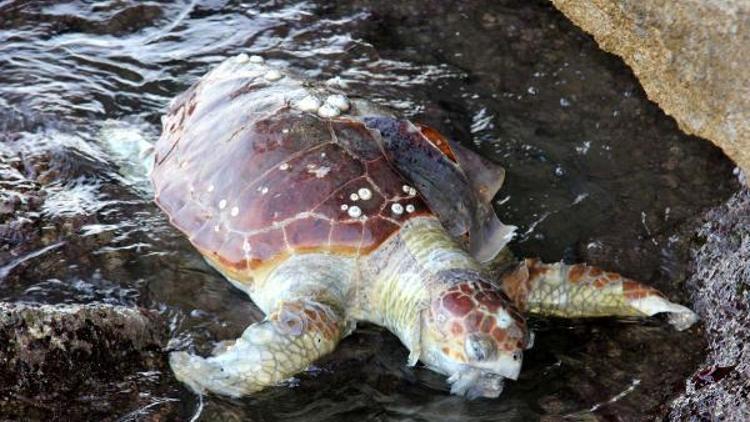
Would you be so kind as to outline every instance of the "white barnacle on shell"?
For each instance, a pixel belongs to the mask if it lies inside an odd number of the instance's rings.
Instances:
[[[258,55],[253,55],[249,57],[249,60],[251,63],[260,64],[264,63],[264,58]]]
[[[370,189],[366,188],[363,187],[358,190],[358,196],[363,200],[368,200],[372,198],[372,193]]]
[[[349,207],[348,204],[342,204],[340,207],[340,208],[342,211],[346,211]]]
[[[404,210],[404,207],[399,203],[393,203],[391,206],[391,210],[393,214],[399,215],[403,214]]]
[[[408,193],[411,196],[415,196],[417,192],[415,188],[411,187],[410,186]]]
[[[250,62],[250,57],[245,53],[241,53],[235,57],[236,62],[242,64],[247,63],[249,60]]]
[[[404,185],[403,184],[402,189],[403,192],[408,194],[411,188],[409,185]]]
[[[219,232],[220,231],[220,227],[218,224],[214,226],[214,230],[215,232]]]
[[[347,212],[349,216],[353,218],[357,218],[361,216],[362,214],[362,210],[357,206],[352,206],[348,208]]]
[[[327,86],[336,87],[345,89],[349,87],[348,86],[347,82],[343,80],[340,76],[338,76],[329,79],[325,82]]]
[[[325,102],[330,105],[336,108],[342,112],[346,112],[350,107],[348,99],[344,95],[336,94],[335,95],[331,95],[327,97]]]
[[[317,112],[319,108],[320,108],[322,104],[320,100],[316,97],[312,95],[309,95],[294,103],[294,106],[301,111],[308,112]]]
[[[268,193],[269,190],[268,187],[264,186],[260,187],[259,186],[258,190],[260,193],[264,195]]]
[[[220,200],[218,205],[219,209],[224,209],[226,207],[227,203],[226,199],[221,199],[223,200]]]
[[[407,213],[413,213],[415,210],[415,206],[412,204],[407,204],[405,208]]]
[[[279,71],[275,69],[272,69],[267,72],[264,76],[265,79],[272,82],[277,81],[283,78],[283,75]]]
[[[215,188],[216,187],[212,184],[208,186],[207,191],[209,192],[213,192]]]
[[[251,245],[250,244],[246,238],[243,241],[242,250],[246,253],[250,252],[252,249]]]
[[[322,178],[326,176],[330,171],[331,167],[326,166],[322,166],[318,167],[317,166],[313,164],[309,164],[308,166],[307,164],[307,169],[308,173],[314,174],[316,178]]]
[[[279,166],[279,170],[280,170],[284,171],[289,169],[290,167],[290,166],[287,162],[283,163]]]
[[[351,193],[349,198],[350,198],[351,201],[356,201],[360,199],[359,195],[356,193]]]
[[[230,215],[234,217],[238,215],[239,213],[239,208],[235,206],[235,207],[232,208],[230,212]]]
[[[320,117],[326,118],[330,118],[340,116],[341,112],[338,108],[330,104],[326,103],[319,108],[318,108],[317,112]]]

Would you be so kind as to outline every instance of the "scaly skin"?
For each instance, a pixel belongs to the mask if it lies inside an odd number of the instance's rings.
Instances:
[[[520,371],[522,350],[527,346],[528,338],[525,322],[504,293],[484,277],[479,263],[448,235],[437,219],[425,217],[410,220],[400,231],[398,236],[391,239],[369,257],[363,271],[365,283],[362,288],[361,303],[361,318],[388,328],[398,336],[410,351],[409,364],[413,365],[419,360],[434,370],[449,376],[452,392],[470,397],[497,397],[502,390],[502,381],[505,377],[515,379]]]
[[[451,287],[435,279],[439,272],[452,269],[481,270],[480,265],[450,238],[435,218],[419,218],[409,222],[396,236],[388,241],[368,257],[363,269],[364,281],[359,306],[361,319],[384,326],[396,334],[412,353],[409,363],[414,364],[419,356],[420,340],[420,313],[428,308],[435,291]]]
[[[170,364],[177,378],[197,392],[210,391],[235,397],[251,394],[273,385],[277,385],[307,368],[313,362],[332,351],[343,337],[349,333],[353,327],[346,314],[348,297],[352,294],[351,288],[355,283],[353,277],[352,260],[327,254],[305,254],[294,256],[268,271],[268,276],[251,284],[232,281],[235,285],[250,295],[253,300],[268,316],[264,321],[249,326],[238,340],[214,357],[204,358],[182,352],[171,353]]]
[[[616,273],[604,271],[598,268],[583,264],[569,265],[560,263],[552,264],[545,264],[536,259],[526,259],[519,263],[518,267],[502,278],[503,288],[521,311],[546,316],[554,316],[567,318],[617,316],[651,316],[658,313],[669,313],[669,322],[679,330],[684,330],[697,321],[697,317],[689,308],[668,301],[662,293],[655,289]]]
[[[219,355],[207,359],[184,352],[171,353],[170,363],[178,379],[191,387],[194,391],[202,392],[208,389],[214,392],[235,397],[254,393],[272,385],[276,385],[304,370],[314,361],[332,351],[338,343],[342,335],[344,328],[340,314],[330,306],[304,299],[294,302],[284,303],[263,322],[251,325],[236,342]]]

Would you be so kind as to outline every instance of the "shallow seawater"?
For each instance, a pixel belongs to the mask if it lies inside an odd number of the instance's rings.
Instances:
[[[685,135],[647,98],[629,69],[615,57],[598,50],[596,44],[544,1],[365,1],[337,2],[133,1],[42,1],[4,0],[0,8],[0,300],[63,303],[105,302],[158,309],[169,323],[174,346],[208,354],[217,341],[235,337],[262,314],[205,263],[153,204],[147,174],[149,146],[159,137],[160,118],[169,100],[226,57],[242,53],[263,55],[269,62],[321,81],[338,75],[349,84],[352,95],[365,96],[403,115],[431,125],[507,168],[506,184],[495,199],[500,218],[521,228],[512,249],[520,255],[573,262],[585,261],[644,280],[681,300],[687,239],[679,228],[736,190],[732,163],[707,142]],[[201,409],[200,420],[483,420],[531,420],[567,416],[573,419],[637,420],[660,415],[704,355],[699,330],[676,334],[660,318],[649,321],[531,321],[537,332],[535,347],[526,356],[522,374],[498,399],[469,401],[450,395],[443,378],[422,368],[406,368],[406,351],[393,335],[368,325],[344,341],[334,354],[288,384],[238,401],[210,396],[201,401],[166,373],[138,377],[140,400],[102,392],[95,400],[109,402],[106,413],[75,398],[54,412],[65,419],[186,420]],[[47,407],[29,405],[29,418],[44,418]]]

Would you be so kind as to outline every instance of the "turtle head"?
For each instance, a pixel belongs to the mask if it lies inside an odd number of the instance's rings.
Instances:
[[[529,334],[525,321],[505,294],[496,287],[484,280],[477,274],[461,274],[459,280],[449,288],[437,294],[423,318],[421,345],[422,361],[437,371],[449,376],[448,380],[452,385],[451,392],[472,398],[481,397],[497,397],[502,391],[504,377],[516,380],[521,370],[523,350],[529,347]]]

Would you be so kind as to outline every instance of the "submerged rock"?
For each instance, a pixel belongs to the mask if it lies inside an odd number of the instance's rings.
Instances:
[[[162,352],[167,330],[156,312],[127,307],[96,304],[80,305],[38,305],[14,303],[0,303],[0,415],[14,419],[34,419],[43,415],[58,417],[71,414],[93,416],[110,414],[114,411],[122,412],[123,408],[113,409],[113,402],[103,397],[119,396],[117,406],[131,409],[152,401],[148,394],[139,394],[138,383],[144,384],[142,377],[168,370]]]
[[[594,36],[601,48],[618,55],[632,68],[650,98],[675,119],[685,132],[707,138],[719,146],[746,171],[750,171],[750,53],[750,2],[742,0],[664,0],[652,1],[630,0],[552,0],[555,6],[577,25]]]
[[[706,215],[704,224],[698,232],[699,241],[704,243],[693,252],[693,274],[686,284],[691,292],[695,311],[699,313],[704,323],[708,346],[708,355],[705,361],[686,383],[686,391],[672,403],[669,417],[673,420],[750,420],[750,404],[747,399],[750,394],[750,288],[750,208],[750,190],[744,188],[724,205],[713,210]]]

